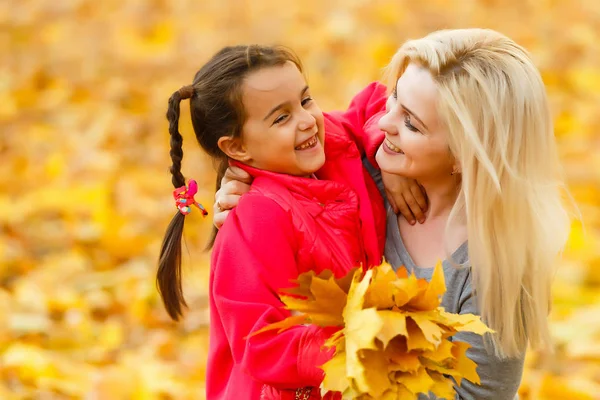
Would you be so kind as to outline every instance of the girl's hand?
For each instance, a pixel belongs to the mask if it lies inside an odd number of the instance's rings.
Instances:
[[[222,226],[230,211],[232,209],[238,205],[241,196],[249,191],[253,178],[245,171],[240,168],[231,165],[227,170],[221,181],[221,187],[215,194],[215,200],[213,218],[213,223],[218,229]]]
[[[401,213],[408,222],[413,225],[418,221],[422,224],[425,220],[425,212],[428,206],[427,195],[424,189],[416,180],[381,171],[382,179],[388,200],[393,209],[396,214]]]

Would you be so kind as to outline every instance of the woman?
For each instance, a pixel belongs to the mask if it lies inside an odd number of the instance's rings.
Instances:
[[[436,260],[443,259],[447,289],[442,304],[450,313],[478,313],[495,332],[484,339],[473,335],[458,334],[455,339],[469,342],[472,347],[467,354],[478,364],[481,386],[465,382],[455,388],[459,399],[513,399],[519,387],[526,348],[549,348],[550,338],[547,318],[551,302],[550,289],[553,265],[568,236],[569,218],[563,205],[560,167],[544,85],[526,51],[508,38],[492,30],[467,29],[440,31],[404,44],[387,67],[390,94],[385,115],[379,115],[366,122],[363,133],[366,138],[384,132],[385,138],[375,158],[382,171],[418,181],[425,188],[429,201],[425,223],[413,225],[389,212],[385,256],[393,266],[405,265],[420,277],[430,278]]]

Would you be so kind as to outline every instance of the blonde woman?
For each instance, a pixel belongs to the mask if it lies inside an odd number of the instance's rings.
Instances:
[[[472,344],[468,354],[478,365],[481,386],[465,381],[457,388],[457,399],[514,399],[518,392],[526,348],[548,349],[551,345],[547,318],[551,304],[550,285],[556,259],[567,239],[570,223],[562,201],[563,182],[545,89],[541,78],[526,51],[506,36],[490,30],[466,29],[435,32],[421,39],[406,42],[398,51],[387,68],[389,98],[384,113],[376,117],[378,124],[368,120],[361,135],[372,138],[383,132],[385,136],[375,158],[385,176],[388,191],[405,179],[418,181],[426,191],[429,200],[425,223],[411,225],[393,212],[388,212],[385,257],[395,267],[404,265],[421,277],[430,279],[435,261],[442,259],[448,289],[441,304],[451,313],[479,313],[495,333],[484,338],[461,333],[455,338]],[[379,171],[371,167],[371,172],[383,189]]]

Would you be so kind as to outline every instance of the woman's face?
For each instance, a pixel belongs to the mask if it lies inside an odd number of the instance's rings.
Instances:
[[[416,64],[411,63],[399,79],[393,93],[389,98],[387,104],[387,113],[379,120],[379,128],[385,132],[385,139],[377,152],[376,159],[382,171],[415,179],[421,182],[435,181],[449,178],[454,169],[454,160],[449,150],[447,129],[438,117],[437,108],[438,92],[437,87],[429,71]]]

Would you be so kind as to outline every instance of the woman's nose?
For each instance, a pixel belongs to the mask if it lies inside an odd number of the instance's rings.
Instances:
[[[398,131],[397,127],[395,123],[394,117],[392,112],[387,112],[386,114],[381,117],[378,123],[379,129],[391,135],[394,135],[398,133]]]

